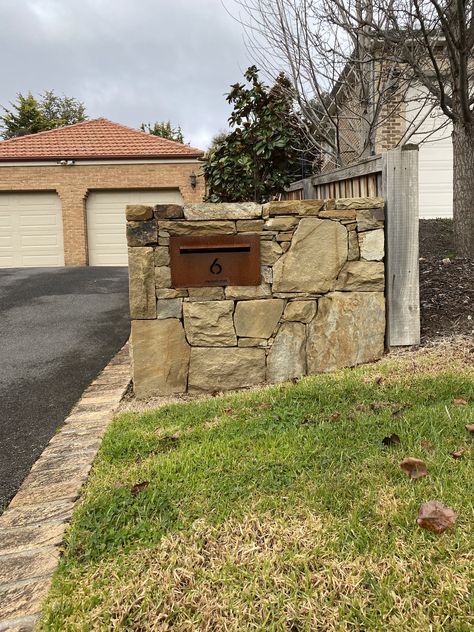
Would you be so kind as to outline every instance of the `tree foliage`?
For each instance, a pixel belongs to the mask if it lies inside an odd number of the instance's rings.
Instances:
[[[173,127],[170,121],[157,121],[154,123],[141,123],[140,129],[144,132],[167,139],[183,144],[184,142],[184,137],[180,126]]]
[[[40,132],[83,121],[87,118],[84,104],[73,97],[59,96],[52,91],[45,91],[37,100],[30,91],[26,96],[18,92],[16,102],[10,103],[11,109],[1,106],[5,112],[0,118],[0,123],[2,130],[2,137],[6,139]]]
[[[208,189],[208,200],[213,202],[266,201],[276,194],[281,193],[292,180],[302,177],[303,150],[302,139],[298,122],[288,90],[288,81],[282,73],[271,89],[259,80],[257,66],[252,66],[243,74],[249,86],[238,83],[232,85],[226,100],[234,106],[229,121],[231,130],[227,135],[219,137],[217,144],[209,150],[204,160],[203,169]]]

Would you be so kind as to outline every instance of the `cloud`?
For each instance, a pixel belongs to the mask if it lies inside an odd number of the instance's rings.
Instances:
[[[4,62],[0,87],[0,103],[5,105],[14,100],[17,92],[38,94],[46,90],[75,97],[84,102],[90,117],[103,116],[136,128],[141,122],[170,119],[173,124],[182,126],[186,140],[197,146],[205,146],[216,132],[225,126],[230,109],[224,98],[230,84],[240,80],[243,72],[250,62],[244,44],[240,25],[229,16],[219,0],[17,0],[13,2],[0,0],[1,15],[0,34]]]

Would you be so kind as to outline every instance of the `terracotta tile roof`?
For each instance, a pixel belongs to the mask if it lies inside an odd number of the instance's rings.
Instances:
[[[73,159],[102,160],[109,159],[196,158],[203,156],[203,151],[176,142],[152,135],[115,123],[104,118],[99,118],[47,131],[7,140],[0,142],[0,161],[44,161]]]

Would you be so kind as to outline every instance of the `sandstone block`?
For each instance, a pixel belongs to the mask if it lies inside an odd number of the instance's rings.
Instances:
[[[306,328],[304,324],[296,322],[287,322],[282,324],[277,334],[269,353],[267,363],[267,382],[280,382],[287,381],[305,374],[306,372],[306,352],[305,348],[306,332]]]
[[[342,270],[336,282],[335,289],[341,291],[359,291],[384,292],[384,266],[383,262],[362,261],[349,261]]]
[[[157,302],[157,318],[162,319],[175,318],[180,319],[182,314],[182,308],[183,298],[175,298],[173,299],[159,299]]]
[[[183,298],[188,296],[188,290],[183,288],[179,289],[169,288],[156,288],[156,297],[159,299],[164,299]]]
[[[285,242],[281,242],[280,245],[283,251],[283,252],[287,252],[290,246],[290,241],[283,241]]]
[[[190,302],[184,303],[183,307],[184,323],[187,340],[193,346],[209,347],[222,346],[237,346],[237,341],[233,321],[234,301],[230,300],[220,301]]]
[[[340,198],[336,200],[335,209],[365,209],[384,208],[384,199],[379,197],[360,197],[358,198]]]
[[[236,225],[237,232],[259,232],[263,229],[264,223],[263,219],[257,219],[253,220],[237,220]]]
[[[127,242],[129,247],[137,247],[157,244],[158,239],[157,228],[155,220],[150,220],[146,221],[128,221],[126,227]]]
[[[166,266],[160,266],[155,268],[155,285],[156,289],[165,289],[171,287],[171,271],[170,267]]]
[[[234,316],[235,329],[237,336],[251,338],[263,338],[268,339],[274,331],[281,317],[284,306],[284,300],[280,299],[266,299],[261,300],[250,300],[237,303]]]
[[[190,349],[185,337],[184,329],[180,321],[176,319],[165,319],[167,320],[132,321],[130,346],[131,344],[132,375],[134,390],[137,397],[142,398],[153,395],[165,396],[175,393],[182,393],[186,391]]]
[[[128,248],[129,276],[129,293],[130,315],[131,319],[151,319],[156,318],[156,309],[155,286],[154,270],[153,249],[150,247]]]
[[[203,203],[185,204],[184,209],[184,215],[187,220],[194,220],[198,221],[207,220],[246,219],[262,218],[262,205],[251,202],[244,202],[242,203]]]
[[[274,264],[273,269],[274,280],[273,287],[273,292],[308,292],[323,293],[328,291],[333,285],[343,265],[347,259],[348,246],[346,228],[337,222],[315,218],[302,218],[295,232],[289,250]]]
[[[160,237],[167,237],[170,235],[194,235],[223,234],[234,234],[236,231],[236,225],[234,221],[193,221],[193,222],[181,220],[163,220],[158,222],[158,226]]]
[[[272,217],[265,221],[264,230],[271,230],[275,231],[284,232],[292,230],[297,225],[299,221],[298,217],[290,216],[280,216],[276,217]]]
[[[164,219],[179,219],[184,217],[184,213],[182,205],[172,204],[158,204],[154,206],[154,217],[161,220]]]
[[[307,354],[308,375],[341,367],[352,366],[380,358],[384,351],[385,321],[385,304],[383,292],[355,292],[347,293],[335,292],[321,298],[318,303],[318,313],[312,322],[308,325]]]
[[[191,355],[189,375],[189,392],[215,392],[238,389],[265,383],[266,353],[264,349],[252,348],[228,348],[224,349],[208,348],[195,348],[191,349]]]
[[[283,253],[281,246],[277,243],[273,241],[262,241],[260,245],[261,257],[261,265],[273,265],[279,258]]]
[[[313,215],[317,216],[324,206],[324,201],[320,200],[290,200],[286,201],[276,201],[270,202],[264,205],[264,212],[267,216],[288,215],[301,215],[299,216]]]
[[[268,345],[268,340],[264,338],[238,338],[238,347],[243,347],[247,348],[254,347],[266,348]]]
[[[384,224],[384,211],[383,207],[378,209],[372,209],[358,210],[356,214],[357,216],[357,227],[360,232],[373,229],[382,228]]]
[[[287,242],[291,241],[294,233],[292,232],[283,232],[276,235],[276,241],[279,242],[281,247],[282,247],[282,243],[280,242]]]
[[[168,266],[170,262],[169,248],[165,246],[159,246],[154,249],[154,265],[157,267],[164,266]]]
[[[141,221],[148,220],[153,218],[153,209],[151,206],[141,205],[126,205],[126,217],[127,221]]]
[[[304,301],[296,300],[288,303],[285,309],[283,317],[285,321],[298,321],[304,323],[309,323],[315,316],[317,309],[317,300],[306,300]]]
[[[356,219],[356,212],[353,210],[340,210],[334,209],[336,210],[324,210],[319,213],[319,218],[324,219],[342,220],[346,220],[351,221]]]
[[[360,252],[358,236],[356,231],[350,230],[348,233],[348,261],[354,261],[360,259]]]
[[[384,257],[384,229],[378,229],[376,230],[364,232],[359,235],[360,258],[369,261],[381,261]]]
[[[271,266],[261,266],[261,277],[264,282],[271,284],[273,281],[273,271]]]
[[[202,288],[189,288],[188,291],[189,297],[189,301],[207,301],[224,300],[224,289],[221,287],[204,287]]]
[[[336,200],[333,198],[329,198],[331,199],[326,199],[324,205],[325,210],[332,210],[336,208]]]
[[[272,293],[270,283],[263,282],[258,286],[227,286],[225,289],[225,295],[227,299],[247,300],[261,298],[270,297]]]

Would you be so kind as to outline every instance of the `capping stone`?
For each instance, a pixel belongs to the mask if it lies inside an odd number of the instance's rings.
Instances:
[[[186,341],[183,327],[179,319],[167,319],[165,320],[132,321],[131,328],[131,347],[132,373],[135,394],[139,398],[155,395],[169,395],[175,393],[184,393],[186,389],[190,350],[189,346]]]
[[[156,318],[155,279],[154,272],[154,268],[153,249],[150,247],[128,248],[129,274],[129,293],[130,315],[131,319],[152,319]]]
[[[141,205],[126,205],[126,217],[127,221],[141,221],[148,220],[153,218],[153,209],[151,206]]]
[[[340,198],[336,200],[335,209],[365,209],[384,208],[385,203],[383,198],[379,197],[362,197],[358,198]]]
[[[306,328],[304,324],[297,322],[287,322],[282,324],[280,328],[268,355],[267,368],[267,380],[270,382],[284,382],[304,375],[306,371],[306,354],[305,350]]]
[[[185,204],[184,209],[184,215],[187,220],[191,220],[200,221],[204,220],[249,219],[262,218],[262,205],[251,202],[245,202],[243,203],[203,203]]]
[[[154,217],[161,220],[164,219],[180,219],[184,217],[184,213],[182,205],[172,204],[158,204],[154,206]]]
[[[234,308],[234,301],[230,300],[220,301],[188,302],[183,305],[184,324],[187,340],[192,346],[211,347],[234,346],[238,345],[232,317]]]
[[[268,339],[274,331],[281,317],[284,306],[284,299],[264,299],[262,300],[251,300],[237,303],[234,318],[235,328],[237,336],[249,338],[263,338]]]
[[[189,392],[215,392],[238,389],[257,385],[265,382],[266,362],[266,354],[265,349],[251,348],[224,348],[219,349],[215,348],[192,348],[189,373]]]
[[[385,320],[385,304],[383,292],[354,292],[350,293],[334,292],[319,299],[318,312],[315,318],[308,326],[307,353],[308,375],[372,361],[382,357],[384,350]]]
[[[263,208],[264,212],[264,216],[291,215],[309,216],[312,215],[317,216],[324,206],[324,200],[289,200],[287,201],[275,201],[266,203]]]
[[[340,223],[316,218],[302,218],[295,233],[290,248],[273,266],[274,281],[273,286],[273,292],[307,292],[324,293],[330,290],[347,258],[348,247],[347,240],[347,231]]]
[[[384,292],[384,266],[383,262],[362,261],[349,261],[343,268],[336,282],[335,289],[341,291],[359,291]]]

